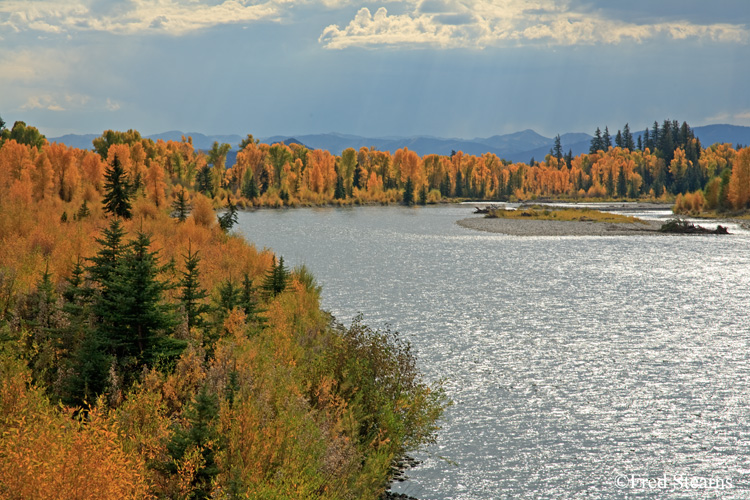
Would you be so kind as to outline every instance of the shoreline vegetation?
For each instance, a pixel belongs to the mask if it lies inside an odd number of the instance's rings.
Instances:
[[[0,497],[45,499],[66,498],[191,499],[224,498],[381,498],[406,454],[434,441],[439,421],[447,402],[440,384],[424,382],[410,346],[395,332],[370,329],[359,317],[346,327],[320,308],[320,288],[306,267],[287,268],[282,257],[257,249],[233,232],[237,207],[232,197],[217,218],[215,200],[193,189],[164,165],[194,154],[188,143],[170,146],[140,141],[109,144],[104,155],[46,143],[33,127],[11,138],[3,130],[0,145]]]

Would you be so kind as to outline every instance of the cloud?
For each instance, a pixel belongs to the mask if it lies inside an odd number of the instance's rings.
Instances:
[[[19,108],[23,110],[44,109],[54,111],[65,111],[65,108],[60,105],[54,97],[48,94],[44,94],[42,95],[37,95],[29,96],[24,104]]]
[[[11,84],[22,85],[34,82],[47,80],[52,73],[58,81],[70,74],[77,61],[75,57],[55,49],[39,49],[37,50],[0,51],[0,82],[7,82]]]
[[[645,23],[629,22],[606,16],[603,12],[571,7],[569,3],[550,0],[427,0],[406,5],[412,7],[404,13],[392,15],[382,6],[373,15],[368,8],[362,8],[346,26],[330,25],[324,29],[318,42],[329,49],[404,45],[479,48],[490,46],[538,44],[556,46],[607,44],[619,44],[627,41],[640,42],[659,37],[674,40],[698,39],[716,42],[747,44],[750,40],[750,32],[745,25],[727,23],[709,24],[698,24],[688,21],[676,21]]]
[[[107,97],[106,102],[106,109],[113,112],[119,110],[121,106],[120,103],[117,102]]]
[[[13,32],[37,31],[55,34],[80,31],[101,31],[123,34],[146,33],[165,33],[173,35],[180,35],[201,29],[218,25],[248,22],[276,18],[280,13],[281,6],[288,2],[281,0],[268,0],[264,2],[254,2],[250,0],[223,0],[209,3],[197,0],[131,0],[123,5],[118,3],[108,7],[94,6],[90,0],[4,0],[0,5],[0,27]]]
[[[750,109],[746,110],[729,112],[721,112],[714,115],[710,116],[705,119],[706,123],[731,123],[741,125],[750,125]]]

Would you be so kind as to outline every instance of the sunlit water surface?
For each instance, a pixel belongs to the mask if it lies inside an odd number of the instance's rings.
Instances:
[[[750,233],[722,236],[532,237],[515,237],[470,231],[454,222],[471,215],[471,206],[453,206],[418,208],[384,207],[272,210],[241,213],[239,231],[258,246],[271,248],[292,265],[306,263],[323,287],[322,306],[346,324],[360,311],[372,327],[392,326],[413,344],[427,381],[442,379],[453,406],[447,410],[436,444],[415,455],[423,463],[408,472],[409,480],[395,485],[393,490],[423,499],[574,498],[749,498],[750,486]]]

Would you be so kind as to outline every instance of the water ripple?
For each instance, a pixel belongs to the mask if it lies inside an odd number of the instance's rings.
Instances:
[[[445,377],[445,388],[455,404],[447,411],[437,444],[417,456],[424,462],[393,489],[424,499],[569,498],[747,498],[750,493],[750,430],[748,412],[750,397],[750,251],[750,236],[742,234],[721,238],[640,237],[522,238],[471,232],[453,223],[466,215],[466,207],[444,207],[413,210],[391,207],[361,209],[268,211],[241,214],[240,225],[247,237],[284,255],[291,264],[306,263],[323,285],[323,306],[346,322],[361,311],[372,326],[392,325],[414,344],[422,370],[431,381]],[[730,481],[731,489],[699,481],[692,488],[690,478]]]

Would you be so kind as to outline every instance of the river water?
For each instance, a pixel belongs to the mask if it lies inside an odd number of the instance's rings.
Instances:
[[[442,380],[453,405],[447,410],[436,444],[415,455],[423,463],[408,472],[409,480],[394,485],[392,490],[424,499],[750,498],[750,235],[746,231],[727,236],[521,237],[477,232],[459,226],[454,222],[471,215],[471,206],[454,205],[422,208],[381,207],[263,210],[239,214],[239,232],[259,247],[271,248],[291,266],[305,263],[323,287],[322,306],[347,325],[358,312],[371,327],[391,326],[412,343],[427,381]]]

